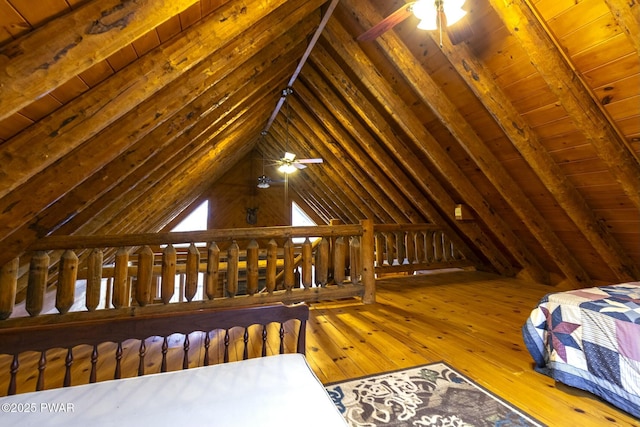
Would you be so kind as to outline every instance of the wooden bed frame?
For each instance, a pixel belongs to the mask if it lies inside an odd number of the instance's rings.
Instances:
[[[27,392],[35,390],[17,390],[17,376],[21,369],[20,355],[26,352],[40,352],[35,371],[29,372],[28,376],[37,376],[35,391],[45,389],[45,374],[50,350],[61,349],[64,357],[64,373],[63,388],[72,385],[72,372],[77,374],[78,369],[74,365],[74,347],[84,345],[91,346],[89,373],[82,378],[74,376],[73,385],[96,382],[98,369],[102,356],[99,352],[99,345],[110,342],[116,344],[114,379],[122,378],[123,342],[133,339],[141,341],[137,352],[138,363],[137,376],[145,375],[146,340],[150,337],[163,337],[161,352],[162,356],[160,372],[167,372],[168,337],[177,333],[184,335],[182,369],[189,368],[190,333],[199,331],[204,334],[204,354],[200,363],[205,366],[216,362],[210,355],[210,348],[215,339],[223,349],[222,362],[229,362],[229,348],[242,348],[242,359],[248,359],[250,352],[256,356],[257,348],[261,346],[260,355],[265,356],[269,353],[267,348],[277,342],[279,354],[285,353],[285,348],[292,352],[305,354],[306,323],[309,316],[309,307],[303,304],[288,306],[274,305],[224,309],[205,309],[184,312],[139,314],[124,318],[44,323],[5,328],[0,328],[0,354],[9,355],[10,365],[8,371],[0,372],[0,378],[9,374],[8,395]],[[285,346],[285,323],[295,319],[293,332],[296,337],[293,352],[290,336]],[[242,334],[230,333],[236,327],[242,328]],[[237,336],[242,343],[232,342],[231,336]],[[278,337],[272,337],[274,329],[278,331]],[[255,325],[263,325],[257,333]],[[275,329],[272,323],[279,323],[279,328]],[[49,383],[46,388],[56,388]],[[224,333],[211,333],[224,330]],[[257,337],[261,342],[255,343]]]

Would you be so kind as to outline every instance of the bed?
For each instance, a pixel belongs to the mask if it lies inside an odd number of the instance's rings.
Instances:
[[[560,382],[592,393],[621,409],[640,418],[640,282],[630,282],[615,285],[583,289],[549,294],[543,297],[532,311],[522,328],[524,342],[535,362],[535,370],[551,377]]]
[[[18,329],[0,328],[0,353],[14,354],[9,370],[8,396],[0,397],[1,419],[11,426],[116,426],[141,425],[164,426],[189,425],[242,426],[345,426],[346,422],[307,362],[305,356],[305,327],[308,316],[308,306],[276,306],[192,311],[181,313],[148,313],[129,318],[64,323],[36,324]],[[185,337],[179,349],[182,369],[171,371],[168,343],[177,332]],[[162,337],[160,372],[149,373],[151,340],[153,336]],[[63,375],[54,370],[52,375],[63,379],[58,385],[55,378],[44,380],[44,374],[55,361],[47,359],[61,359]],[[18,376],[35,379],[36,391],[25,390]],[[115,343],[115,361],[106,362],[105,345]],[[203,350],[194,351],[194,334],[204,333]],[[36,352],[37,362],[30,368],[23,355]],[[101,380],[100,368],[106,366],[115,379]],[[137,376],[124,378],[128,365],[137,365]],[[76,354],[82,353],[82,347],[88,347],[89,360],[84,364]],[[50,357],[60,346],[67,357]],[[137,362],[125,361],[126,346]],[[203,360],[205,366],[193,366],[194,359]],[[240,360],[233,361],[235,353]]]

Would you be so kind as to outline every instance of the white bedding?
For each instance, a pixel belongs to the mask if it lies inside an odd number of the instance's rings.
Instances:
[[[220,427],[235,426],[285,426],[326,427],[347,425],[320,382],[308,365],[303,355],[297,353],[265,357],[211,366],[77,386],[16,395],[0,398],[0,424],[10,426],[119,426],[170,426],[174,427],[204,425]]]

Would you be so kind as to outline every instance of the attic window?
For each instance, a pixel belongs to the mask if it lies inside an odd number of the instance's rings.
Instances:
[[[208,200],[206,200],[196,208],[170,231],[174,232],[191,231],[203,230],[207,230],[207,224],[209,208],[209,204]]]
[[[317,224],[303,211],[301,207],[294,202],[291,202],[292,212],[291,216],[292,226],[316,226]],[[300,244],[304,242],[305,238],[300,237],[298,238],[292,238],[293,243]],[[311,242],[316,239],[316,237],[310,237]]]

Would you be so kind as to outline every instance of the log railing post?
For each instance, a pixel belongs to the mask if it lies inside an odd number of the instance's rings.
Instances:
[[[277,244],[273,238],[267,243],[267,257],[266,280],[266,289],[271,295],[274,291],[276,286],[277,264],[278,257],[277,252]]]
[[[228,250],[227,269],[227,295],[230,297],[235,297],[238,291],[239,267],[239,247],[236,241],[234,240]]]
[[[294,249],[293,243],[291,238],[287,238],[286,242],[284,244],[284,286],[287,291],[291,291],[293,288],[295,283],[294,266],[295,268]]]
[[[324,236],[318,245],[316,249],[315,265],[316,275],[315,280],[317,286],[323,287],[327,285],[329,278],[329,249],[330,243]]]
[[[128,271],[129,255],[127,249],[123,247],[116,252],[115,259],[114,277],[112,301],[115,308],[127,307],[129,304],[128,298],[129,294],[129,282]]]
[[[311,242],[307,236],[302,246],[302,283],[305,289],[309,289],[312,284],[312,266],[313,262],[312,257],[312,246]]]
[[[151,291],[153,275],[153,270],[154,256],[153,252],[149,246],[145,245],[138,253],[137,274],[137,279],[135,293],[135,297],[137,302],[140,306],[144,306],[151,301]]]
[[[206,295],[209,300],[213,300],[217,296],[217,292],[219,280],[219,273],[220,251],[219,247],[215,242],[211,242],[208,247],[206,278]]]
[[[32,316],[37,316],[42,311],[44,300],[44,296],[48,279],[49,257],[47,253],[43,251],[38,251],[31,257],[28,281],[26,302],[25,307],[28,313]]]
[[[345,238],[341,236],[335,240],[334,257],[333,266],[334,264],[334,280],[337,285],[343,285],[345,278],[345,266],[347,250],[347,246],[345,240]]]
[[[362,299],[364,304],[370,304],[375,302],[375,287],[374,254],[374,227],[373,220],[369,219],[365,219],[360,222],[362,229],[362,236],[360,244],[361,248],[362,272],[362,282],[364,287],[364,291]]]
[[[247,271],[247,294],[254,295],[258,290],[258,286],[259,270],[258,266],[259,256],[259,246],[256,240],[252,239],[247,247],[246,269]]]
[[[161,299],[164,304],[168,304],[174,295],[175,289],[175,283],[177,255],[175,248],[170,244],[163,251],[161,279]]]
[[[77,278],[78,258],[76,254],[71,250],[66,250],[62,255],[59,261],[59,269],[58,282],[56,294],[56,301],[55,305],[60,314],[66,314],[74,303],[75,295],[75,290]]]
[[[19,258],[15,258],[0,268],[0,320],[8,319],[13,311],[17,290],[17,283],[19,264]]]
[[[94,311],[97,307],[99,303],[101,287],[102,277],[103,251],[94,248],[88,256],[87,265],[86,306],[88,311]]]
[[[197,290],[199,274],[200,254],[199,250],[193,242],[192,242],[188,248],[186,264],[185,285],[184,295],[187,301],[191,302],[195,296]]]

